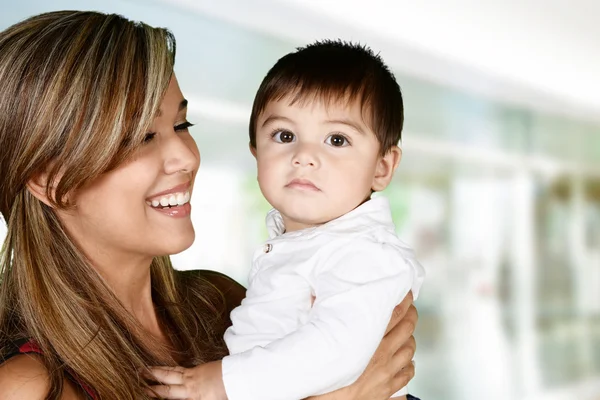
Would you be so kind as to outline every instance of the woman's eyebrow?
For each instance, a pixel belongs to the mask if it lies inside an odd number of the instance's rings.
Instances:
[[[187,99],[183,99],[180,104],[178,110],[181,111],[186,108],[187,108],[188,104],[188,100]]]
[[[187,99],[183,99],[180,103],[178,107],[178,112],[180,112],[185,109],[186,109],[188,105],[188,101]],[[156,114],[156,117],[160,117],[162,114],[162,110],[160,109],[159,108]]]

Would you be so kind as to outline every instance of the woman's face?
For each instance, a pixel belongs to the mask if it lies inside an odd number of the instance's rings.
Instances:
[[[128,161],[116,169],[107,173],[76,192],[73,199],[75,204],[73,209],[59,212],[59,216],[70,234],[94,264],[123,265],[123,262],[147,261],[154,256],[175,254],[189,247],[193,242],[195,235],[191,221],[189,200],[200,161],[198,148],[188,130],[189,124],[186,117],[187,103],[180,90],[177,80],[173,77],[154,121],[141,149]]]

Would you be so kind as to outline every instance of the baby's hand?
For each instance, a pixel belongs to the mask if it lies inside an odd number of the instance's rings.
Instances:
[[[199,379],[195,368],[172,367],[151,367],[149,370],[149,378],[160,383],[151,387],[152,391],[148,393],[151,397],[161,397],[167,399],[184,399],[199,400],[201,399],[197,384]]]
[[[150,386],[151,390],[147,393],[152,397],[161,397],[165,399],[208,400],[227,400],[221,376],[221,361],[204,364],[193,368],[173,367],[153,367],[149,368],[149,378],[159,383],[158,385]]]

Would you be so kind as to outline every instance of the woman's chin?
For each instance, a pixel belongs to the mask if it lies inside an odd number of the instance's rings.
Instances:
[[[191,234],[176,236],[178,237],[170,236],[167,241],[163,241],[160,245],[161,253],[163,255],[174,255],[182,252],[186,250],[191,247],[194,242],[195,238],[195,234],[192,229]]]

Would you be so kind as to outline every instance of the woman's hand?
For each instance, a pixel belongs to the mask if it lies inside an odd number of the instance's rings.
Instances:
[[[413,335],[418,319],[417,311],[413,304],[413,297],[410,291],[403,301],[395,308],[385,335],[364,372],[352,385],[327,394],[312,397],[308,399],[317,400],[386,400],[399,390],[407,385],[414,376],[415,368],[412,362],[416,349],[416,343]]]
[[[226,394],[222,378],[222,373],[221,360],[200,365],[193,368],[173,367],[150,367],[148,378],[159,383],[158,385],[151,386],[152,391],[147,392],[151,397],[155,397],[159,396],[165,399],[206,400],[227,400]]]
[[[412,304],[413,298],[410,292],[401,303],[395,308],[383,339],[364,372],[352,385],[327,394],[308,398],[314,400],[386,400],[403,387],[414,377],[415,371],[412,361],[417,346],[413,334],[418,318],[416,309]],[[158,367],[150,368],[151,378],[162,385],[151,386],[156,394],[166,399],[213,400],[227,400],[222,379],[221,361],[204,364],[190,369],[179,367]]]

